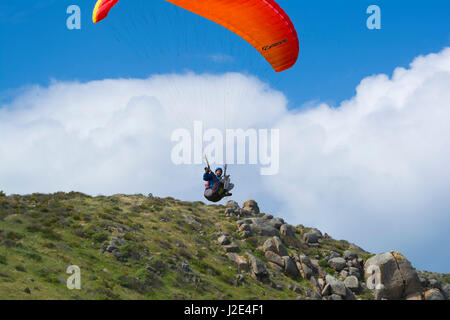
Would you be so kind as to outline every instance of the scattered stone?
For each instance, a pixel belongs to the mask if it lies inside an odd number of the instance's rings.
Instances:
[[[340,295],[334,294],[332,294],[329,298],[329,300],[343,300],[343,299]]]
[[[288,289],[298,294],[303,294],[303,289],[300,287],[296,285],[294,285],[290,283],[288,285]]]
[[[230,238],[227,236],[223,235],[218,238],[218,241],[219,245],[226,246],[224,245],[229,245],[231,242]]]
[[[242,233],[242,237],[245,238],[250,238],[252,235],[253,234],[249,231],[245,231]]]
[[[202,225],[192,217],[187,215],[182,215],[182,216],[186,222],[187,223],[191,225],[198,226]]]
[[[305,290],[306,296],[309,298],[316,300],[321,300],[322,298],[322,296],[314,290],[308,287],[306,287]]]
[[[26,287],[24,290],[25,293],[30,294],[31,294],[31,292],[30,288]]]
[[[240,249],[239,248],[238,244],[236,242],[232,242],[231,244],[223,246],[223,248],[224,248],[226,252],[231,252],[235,253],[239,252]]]

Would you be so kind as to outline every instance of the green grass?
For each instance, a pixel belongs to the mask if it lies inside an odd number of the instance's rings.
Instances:
[[[305,279],[291,279],[280,273],[271,280],[284,287],[281,291],[254,280],[249,274],[245,274],[245,281],[237,285],[235,281],[238,270],[226,257],[224,249],[217,244],[214,235],[220,232],[229,232],[240,248],[240,254],[245,256],[244,250],[250,250],[261,262],[266,262],[264,254],[259,248],[267,238],[255,236],[248,239],[242,239],[237,229],[236,220],[224,217],[224,207],[219,205],[206,205],[201,202],[190,203],[168,198],[164,199],[139,195],[122,195],[93,197],[78,193],[35,194],[23,196],[8,196],[0,192],[0,299],[221,299],[242,300],[265,299],[294,299],[299,295],[287,289],[289,283],[304,287],[312,286]],[[322,257],[331,249],[343,250],[349,245],[342,241],[326,240],[319,249],[311,249],[302,243],[301,234],[296,234],[294,238],[282,240],[290,246],[289,253],[312,254]],[[81,269],[82,290],[67,290],[65,282],[69,276],[65,271],[69,265],[78,265]],[[119,246],[121,257],[109,252],[101,253],[101,248],[106,248],[114,236],[126,241]],[[193,217],[199,224],[189,224],[182,215]],[[190,271],[186,272],[181,266],[189,264]],[[31,294],[24,293],[25,288],[30,288]],[[279,272],[267,266],[271,273]],[[324,265],[324,270],[335,272]]]

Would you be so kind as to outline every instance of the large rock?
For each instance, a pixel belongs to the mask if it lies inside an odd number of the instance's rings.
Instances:
[[[352,292],[356,293],[359,291],[360,287],[359,282],[357,277],[353,276],[348,276],[344,281],[344,283],[348,289],[349,288]]]
[[[330,275],[327,275],[326,278],[326,282],[329,286],[330,284],[330,289],[332,294],[336,294],[340,296],[345,297],[347,294],[347,289],[344,283],[342,282]]]
[[[337,258],[333,258],[328,261],[328,265],[333,269],[339,272],[344,269],[347,265],[345,258],[337,257]]]
[[[291,257],[289,256],[283,256],[282,258],[284,262],[285,274],[293,278],[297,278],[299,276],[299,272],[295,263]]]
[[[279,237],[275,236],[266,240],[263,245],[263,250],[264,252],[271,251],[281,256],[289,255],[288,254],[286,248],[283,243],[281,239]]]
[[[317,234],[308,232],[309,233],[304,234],[303,239],[306,243],[311,244],[318,243],[319,237],[318,238]]]
[[[450,284],[446,283],[448,284],[443,285],[442,288],[442,292],[445,294],[446,298],[450,300]]]
[[[281,235],[288,237],[292,237],[295,236],[295,228],[291,225],[287,224],[283,224],[280,228],[280,231]]]
[[[283,268],[285,267],[285,263],[282,257],[275,253],[276,252],[270,251],[266,251],[265,254],[266,259],[270,262],[274,263],[279,266]]]
[[[227,202],[225,207],[228,208],[233,209],[231,210],[236,210],[236,211],[240,209],[239,204],[235,201],[231,200]]]
[[[349,250],[345,250],[347,251],[344,251],[343,258],[347,260],[351,260],[358,259],[358,255],[355,253]]]
[[[247,271],[249,267],[248,261],[242,256],[239,255],[235,253],[227,253],[227,255],[228,259],[234,263],[238,268],[239,271]]]
[[[275,236],[273,239],[275,246],[277,251],[276,252],[281,256],[286,256],[288,255],[287,250],[282,241],[279,237]]]
[[[257,280],[264,283],[268,283],[270,281],[269,276],[269,274],[263,263],[256,258],[256,257],[249,253],[247,253],[249,260],[251,275]]]
[[[274,238],[269,238],[264,242],[263,247],[263,251],[266,252],[268,251],[277,252],[277,248],[273,239]]]
[[[390,300],[395,300],[402,299],[415,294],[422,290],[420,281],[416,271],[405,257],[396,251],[392,251],[390,252],[377,255],[367,260],[364,267],[365,271],[365,278],[367,279],[368,285],[371,285],[370,281],[372,281],[372,289],[374,289],[375,279],[384,286],[383,297]]]
[[[255,215],[260,213],[260,210],[258,205],[256,201],[251,199],[250,199],[243,203],[242,209],[246,211],[251,213],[251,214]]]
[[[445,298],[442,293],[441,293],[439,289],[431,289],[425,292],[425,300],[445,300]]]
[[[270,220],[262,218],[251,218],[243,221],[242,223],[238,222],[241,228],[243,224],[248,224],[250,227],[251,232],[258,235],[271,237],[276,236],[280,236],[279,228],[282,224],[278,224],[275,220],[277,219],[270,219]]]

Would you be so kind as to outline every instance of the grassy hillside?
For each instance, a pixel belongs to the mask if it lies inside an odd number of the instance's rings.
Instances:
[[[184,202],[169,198],[164,199],[139,195],[123,195],[91,197],[80,193],[58,193],[50,195],[38,194],[23,196],[0,194],[0,299],[294,299],[311,295],[312,284],[301,277],[290,277],[267,262],[261,247],[268,237],[258,235],[244,236],[237,223],[239,217],[226,217],[224,206],[206,205],[200,202]],[[332,251],[342,254],[349,247],[365,260],[371,255],[344,241],[337,241],[325,236],[316,247],[307,245],[302,236],[310,229],[300,226],[295,228],[295,235],[287,237],[281,236],[290,256],[299,252],[317,260],[328,274],[337,274],[326,263],[325,256]],[[225,234],[237,244],[236,254],[244,256],[250,253],[265,264],[270,275],[270,283],[263,283],[246,272],[240,272],[226,254],[226,249],[217,242],[218,237]],[[82,290],[68,290],[66,284],[67,277],[66,270],[69,265],[78,265],[81,269]],[[371,292],[362,290],[358,297],[371,298]],[[265,216],[257,213],[254,217]]]

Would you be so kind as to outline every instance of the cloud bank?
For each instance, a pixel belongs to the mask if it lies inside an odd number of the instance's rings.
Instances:
[[[91,194],[148,193],[191,200],[203,199],[202,166],[174,166],[169,158],[174,144],[170,140],[173,129],[192,127],[193,121],[202,119],[209,128],[280,128],[280,174],[270,177],[260,177],[258,166],[237,166],[232,168],[236,185],[236,200],[257,199],[264,211],[282,216],[290,222],[318,227],[336,238],[348,239],[374,252],[398,249],[407,255],[418,268],[450,273],[449,238],[446,233],[450,226],[450,47],[439,53],[416,58],[408,69],[397,68],[392,76],[378,75],[362,79],[355,96],[336,107],[319,104],[305,111],[287,111],[287,97],[252,76],[235,73],[221,75],[191,74],[153,76],[145,80],[129,79],[102,80],[85,83],[56,81],[47,87],[29,87],[10,102],[0,106],[0,186],[7,193],[51,192],[76,190]]]

